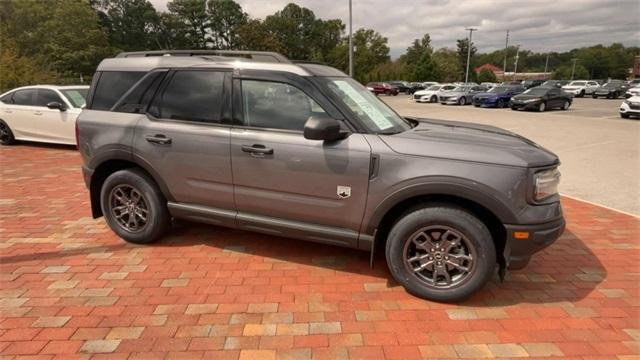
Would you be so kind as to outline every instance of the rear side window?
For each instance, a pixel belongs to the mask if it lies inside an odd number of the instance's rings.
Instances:
[[[160,118],[201,122],[220,123],[221,106],[222,100],[224,81],[224,72],[214,71],[194,71],[187,70],[183,71],[176,71],[164,90],[160,95],[155,97],[149,110],[150,115]]]
[[[100,110],[109,110],[146,72],[129,72],[109,71],[107,72],[102,72],[95,90],[91,104],[91,109]]]
[[[143,113],[146,109],[146,107],[155,93],[166,72],[151,72],[137,83],[137,85],[118,102],[114,111],[118,112],[133,113]]]
[[[23,105],[32,106],[34,103],[36,90],[34,89],[26,89],[24,90],[19,90],[14,93],[13,100],[13,104],[18,105]]]
[[[38,89],[36,97],[35,106],[46,107],[48,103],[53,102],[58,102],[64,104],[59,95],[55,91],[47,89]]]

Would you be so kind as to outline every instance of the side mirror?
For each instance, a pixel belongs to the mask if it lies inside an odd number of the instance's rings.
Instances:
[[[65,105],[59,102],[55,101],[54,101],[46,104],[47,108],[52,109],[57,109],[60,111],[66,111],[66,109],[67,109]]]
[[[339,121],[329,117],[317,117],[311,116],[306,122],[304,128],[304,138],[312,140],[320,140],[331,141],[343,138],[346,133],[342,132]]]

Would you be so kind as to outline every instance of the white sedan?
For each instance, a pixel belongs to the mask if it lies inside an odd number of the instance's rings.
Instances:
[[[72,145],[76,143],[75,136],[75,121],[85,104],[89,86],[60,86],[39,85],[17,88],[0,95],[0,144],[9,145],[16,140],[20,140]]]
[[[586,95],[591,95],[600,85],[595,81],[577,80],[570,83],[564,86],[562,86],[562,90],[575,96],[576,97],[583,97]]]
[[[421,90],[414,93],[413,96],[414,101],[419,102],[431,102],[431,103],[439,101],[439,96],[445,92],[453,90],[457,86],[450,84],[445,84],[441,85],[433,85],[424,90]]]

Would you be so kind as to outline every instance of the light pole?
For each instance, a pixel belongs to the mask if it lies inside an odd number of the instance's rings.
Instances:
[[[576,63],[579,59],[578,58],[574,58],[572,59],[571,59],[573,63],[572,68],[571,76],[571,80],[573,80],[574,76]]]
[[[353,78],[353,40],[352,35],[353,37],[352,30],[352,0],[349,0],[349,53],[349,76]]]
[[[469,82],[468,81],[468,79],[470,60],[470,53],[471,49],[472,35],[473,31],[477,31],[477,29],[475,28],[465,28],[465,30],[469,31],[468,46],[467,62],[466,66],[465,83]]]
[[[518,61],[519,57],[519,50],[520,44],[516,45],[517,50],[516,53],[514,65],[514,71],[513,80],[515,80],[517,72]]]
[[[549,59],[549,55],[547,52],[546,57],[545,65],[544,69],[544,73],[547,73],[548,63]]]
[[[505,81],[506,80],[507,64],[508,46],[509,36],[509,31],[508,29],[506,33],[505,48],[504,60],[503,73],[503,81]]]

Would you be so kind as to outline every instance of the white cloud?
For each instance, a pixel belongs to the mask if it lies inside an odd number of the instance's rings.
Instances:
[[[539,52],[568,50],[577,47],[618,42],[631,46],[640,46],[640,2],[636,0],[519,0],[353,0],[353,30],[361,27],[372,28],[388,38],[393,57],[400,55],[413,40],[429,32],[434,47],[455,47],[455,40],[467,37],[466,26],[473,26],[479,29],[472,37],[480,53],[503,48],[506,30],[510,29],[510,44],[520,44],[522,48]],[[237,0],[251,17],[262,18],[281,9],[290,2],[309,8],[321,19],[340,18],[346,25],[348,20],[348,0]],[[150,0],[159,10],[166,10],[167,0]]]

